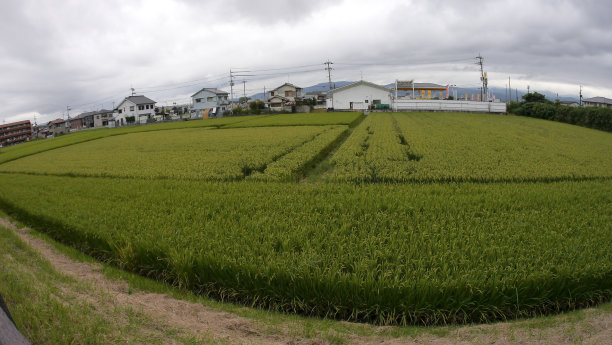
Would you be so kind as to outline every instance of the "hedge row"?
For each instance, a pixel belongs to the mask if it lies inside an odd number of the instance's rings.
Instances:
[[[556,104],[551,104],[536,102],[511,102],[508,107],[508,112],[519,115],[561,122],[605,131],[612,132],[612,108],[584,107],[573,107]]]

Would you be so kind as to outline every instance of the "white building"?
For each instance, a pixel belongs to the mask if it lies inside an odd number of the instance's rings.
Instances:
[[[201,118],[216,117],[223,117],[224,112],[229,109],[228,93],[227,92],[212,88],[204,88],[192,95],[192,108],[191,113],[193,117]]]
[[[115,110],[114,115],[114,122],[113,126],[122,126],[132,122],[131,119],[133,116],[133,123],[146,123],[148,119],[153,119],[155,114],[155,104],[156,102],[144,96],[129,96],[124,99]]]
[[[392,103],[392,90],[388,88],[365,81],[359,81],[330,91],[330,95],[327,100],[327,108],[333,108],[336,110],[365,110],[370,108],[370,106],[375,107],[377,104],[390,106]]]

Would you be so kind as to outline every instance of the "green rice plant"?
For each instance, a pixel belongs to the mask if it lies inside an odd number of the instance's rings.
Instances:
[[[312,151],[320,150],[339,133],[340,129],[323,126],[303,126],[299,127],[275,127],[245,128],[213,130],[200,128],[134,133],[106,138],[61,148],[26,157],[0,165],[0,171],[40,174],[79,176],[98,176],[128,178],[158,178],[230,180],[241,179],[254,173],[264,171],[266,167],[308,142],[306,148]],[[308,161],[315,153],[304,155],[294,155],[282,161],[292,165],[288,169],[288,175]],[[314,139],[324,132],[328,133],[318,140]],[[276,166],[285,164],[280,162]]]
[[[332,181],[374,182],[380,181],[397,182],[439,182],[462,181],[484,182],[505,181],[547,181],[612,178],[612,134],[569,125],[522,117],[480,114],[417,113],[373,113],[355,129],[354,133],[331,158],[334,168],[327,178]]]
[[[301,173],[313,162],[319,157],[325,154],[328,149],[336,142],[342,133],[347,130],[347,126],[334,126],[318,134],[310,140],[277,160],[267,165],[264,171],[252,173],[247,179],[265,181],[284,181],[299,178]]]
[[[350,125],[358,120],[362,113],[352,112],[340,112],[338,113],[309,113],[285,114],[262,116],[252,116],[249,120],[227,125],[223,128],[250,127],[284,126],[302,126],[325,125]]]
[[[126,269],[228,301],[303,314],[387,324],[437,324],[491,321],[545,314],[596,304],[612,297],[612,185],[611,181],[571,181],[550,183],[346,184],[303,184],[244,181],[226,182],[93,178],[0,174],[0,208],[58,239]]]
[[[359,117],[360,113],[326,113],[322,114],[293,114],[271,115],[242,116],[184,121],[115,128],[111,129],[107,128],[90,130],[84,130],[50,139],[38,140],[4,148],[0,148],[0,164],[23,157],[53,149],[89,141],[107,137],[132,133],[179,129],[210,127],[210,128],[241,127],[253,127],[307,125],[330,125],[351,124]]]

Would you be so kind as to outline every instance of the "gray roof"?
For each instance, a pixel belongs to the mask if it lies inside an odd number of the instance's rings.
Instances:
[[[144,96],[130,96],[125,98],[125,100],[129,100],[129,101],[137,105],[146,104],[152,104],[156,103],[156,102]]]
[[[593,98],[584,99],[583,102],[597,103],[606,104],[611,104],[612,106],[612,99],[610,99],[603,97],[591,97]]]
[[[302,89],[302,88],[290,83],[285,83],[280,86],[270,91],[275,91],[279,89],[284,86],[290,86],[296,89],[297,90]]]
[[[333,93],[346,90],[356,86],[363,85],[369,86],[371,87],[380,89],[386,91],[390,92],[392,91],[388,88],[369,82],[361,80],[362,81],[355,82],[336,89],[331,90],[330,92]]]
[[[82,113],[75,117],[73,118],[76,119],[81,119],[86,117],[95,115],[100,114],[110,113],[114,112],[111,110],[104,109],[97,111],[93,111]]]
[[[400,88],[413,88],[413,85],[415,89],[424,88],[442,89],[446,89],[446,86],[433,83],[413,83],[409,81],[397,81],[397,87]]]
[[[274,95],[276,96],[272,96],[268,98],[268,103],[271,99],[276,98],[278,98],[282,100],[283,101],[290,101],[290,99],[289,98],[278,95]]]
[[[229,93],[225,91],[214,88],[202,88],[202,89],[193,94],[191,97],[193,97],[197,94],[202,91],[207,91],[213,93],[217,95],[228,95]]]

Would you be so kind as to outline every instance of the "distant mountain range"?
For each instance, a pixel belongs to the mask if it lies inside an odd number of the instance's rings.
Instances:
[[[326,82],[302,88],[304,93],[315,92],[327,92],[329,89],[329,84]],[[507,92],[505,88],[491,87],[490,90],[491,94],[495,95],[496,99],[500,99],[502,101],[507,101]],[[456,88],[458,97],[462,97],[467,93],[476,95],[480,93],[480,88],[463,88],[460,87]],[[542,94],[549,100],[555,101],[558,95],[554,92],[546,90],[533,90]],[[353,83],[353,81],[338,81],[333,83],[333,87],[338,88]],[[577,102],[579,101],[578,97],[560,95],[559,98],[562,101],[573,101]],[[250,96],[251,100],[263,100],[264,96],[263,93],[257,93]],[[518,100],[522,100],[522,96],[527,93],[518,89]],[[514,101],[517,99],[516,90],[512,90],[512,100]],[[395,83],[383,85],[390,88],[395,87]],[[451,95],[455,92],[451,91]]]

